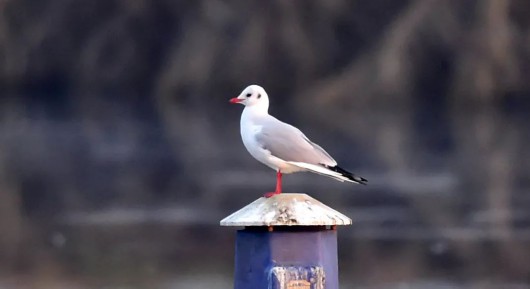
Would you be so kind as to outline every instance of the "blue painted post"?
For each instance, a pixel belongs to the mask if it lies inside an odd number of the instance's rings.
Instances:
[[[326,206],[320,202],[304,194],[281,194],[268,198],[261,198],[220,221],[222,226],[235,226],[244,228],[237,231],[236,240],[235,272],[234,289],[338,289],[337,231],[336,225],[351,225],[351,219]]]

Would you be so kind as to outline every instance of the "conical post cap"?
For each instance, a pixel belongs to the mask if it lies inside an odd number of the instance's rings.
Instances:
[[[292,194],[282,193],[269,198],[262,197],[223,219],[220,223],[221,226],[318,226],[351,225],[352,221],[350,218],[325,205],[319,201],[305,194]]]

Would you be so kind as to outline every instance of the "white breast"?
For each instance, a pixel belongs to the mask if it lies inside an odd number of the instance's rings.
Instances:
[[[247,117],[245,117],[245,113],[243,113],[240,126],[240,131],[243,143],[249,153],[255,158],[266,165],[271,166],[267,162],[267,158],[268,152],[262,148],[257,142],[255,135],[261,131],[261,126],[256,124]]]

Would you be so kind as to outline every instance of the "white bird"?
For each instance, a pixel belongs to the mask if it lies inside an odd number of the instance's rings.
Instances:
[[[308,139],[300,130],[293,126],[279,120],[268,113],[269,103],[268,95],[262,87],[257,85],[250,85],[242,91],[238,97],[230,99],[231,103],[245,105],[240,122],[240,132],[244,145],[250,154],[256,159],[271,168],[277,171],[276,191],[265,194],[265,198],[281,193],[281,181],[282,175],[301,171],[308,171],[330,177],[343,182],[351,182],[361,184],[366,184],[367,180],[351,173],[337,166],[337,162],[322,148]]]

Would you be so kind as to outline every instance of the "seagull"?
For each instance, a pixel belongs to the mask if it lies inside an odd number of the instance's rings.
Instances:
[[[322,148],[310,140],[297,128],[281,121],[268,113],[269,99],[265,89],[258,85],[250,85],[244,89],[238,97],[230,99],[230,103],[241,104],[245,106],[241,116],[240,125],[240,131],[243,143],[250,154],[259,161],[277,172],[276,187],[274,192],[267,193],[263,196],[268,198],[281,193],[282,189],[282,174],[286,174],[303,171],[307,171],[330,177],[338,181],[349,182],[366,185],[367,179],[357,176],[338,166],[336,161]]]

